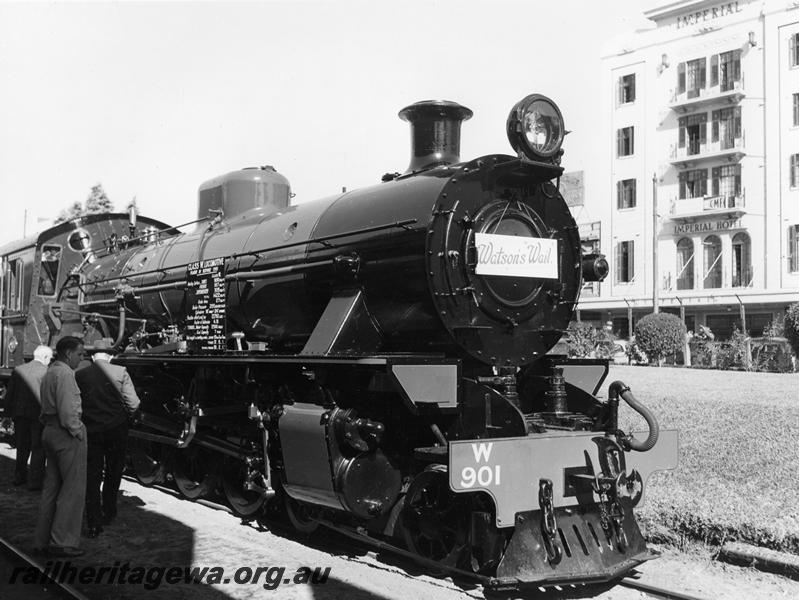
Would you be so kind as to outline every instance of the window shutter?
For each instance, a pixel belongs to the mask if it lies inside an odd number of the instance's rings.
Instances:
[[[635,272],[634,267],[634,241],[628,241],[627,264],[627,281],[633,281]]]
[[[720,167],[712,167],[712,195],[716,196],[719,195],[720,180]]]
[[[700,172],[700,196],[706,196],[708,187],[707,185],[708,171],[707,169],[702,169]]]
[[[733,54],[733,81],[739,81],[741,76],[741,61],[740,63],[741,51],[737,49]]]
[[[710,72],[710,87],[718,85],[718,65],[719,59],[718,55],[714,55],[711,57]]]
[[[700,63],[699,80],[699,88],[703,90],[706,86],[706,69],[707,59],[703,58]]]
[[[617,185],[617,209],[619,209],[623,208],[623,182],[618,180]]]
[[[684,62],[679,64],[677,68],[678,84],[678,93],[684,93],[686,88],[686,65]]]
[[[707,141],[706,136],[707,130],[707,126],[706,122],[702,122],[700,125],[700,144],[702,145],[706,144]]]
[[[636,95],[636,78],[635,74],[631,74],[630,91],[630,95],[629,99],[631,102],[635,101]]]
[[[683,117],[678,120],[679,134],[679,139],[678,143],[680,148],[685,148],[685,133],[686,119]]]
[[[741,112],[740,107],[735,109],[734,118],[734,129],[735,133],[734,138],[741,138],[741,127],[742,129],[741,120]]]
[[[679,182],[679,199],[685,199],[686,195],[686,172],[680,172],[678,176]]]
[[[622,129],[618,129],[617,132],[617,157],[623,156],[622,155]]]
[[[637,179],[631,179],[630,182],[630,195],[628,205],[631,208],[636,206],[637,196]]]
[[[629,150],[628,154],[633,156],[634,152],[634,126],[630,126],[632,127],[629,127]]]
[[[616,101],[617,107],[623,103],[623,77],[619,77],[617,83],[617,97]]]
[[[796,34],[790,36],[789,41],[789,66],[796,66],[795,58],[796,40]]]
[[[622,254],[621,249],[621,242],[618,242],[615,247],[615,282],[620,284],[621,280],[621,275],[622,271],[621,266],[621,258]]]

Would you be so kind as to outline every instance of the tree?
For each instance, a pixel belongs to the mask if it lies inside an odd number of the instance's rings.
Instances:
[[[95,214],[108,213],[113,211],[113,204],[105,192],[100,182],[94,186],[93,185],[90,193],[85,202],[85,209],[84,214]]]
[[[55,225],[74,219],[83,215],[83,207],[79,201],[75,201],[68,209],[62,210],[58,217],[55,219],[54,224]]]
[[[55,225],[89,214],[99,214],[113,212],[113,204],[104,190],[100,182],[92,187],[89,195],[83,204],[76,200],[68,209],[62,211],[54,222]]]
[[[660,366],[664,357],[674,354],[683,348],[686,332],[686,328],[683,322],[674,315],[666,313],[651,313],[642,318],[635,326],[635,343],[647,356],[651,360],[657,361]]]
[[[784,318],[784,334],[793,349],[794,355],[799,356],[799,303],[792,303],[787,309]]]

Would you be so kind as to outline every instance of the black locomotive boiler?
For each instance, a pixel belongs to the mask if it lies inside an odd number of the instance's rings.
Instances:
[[[411,125],[412,159],[405,173],[386,174],[378,185],[292,206],[288,181],[271,167],[241,170],[207,182],[200,187],[198,225],[189,234],[114,214],[103,218],[104,230],[80,218],[58,232],[68,236],[52,298],[31,295],[24,351],[67,334],[81,334],[88,345],[108,337],[124,352],[115,360],[127,366],[144,404],[131,449],[132,466],[139,480],[151,484],[171,475],[181,493],[192,499],[221,488],[236,513],[253,518],[280,506],[296,528],[309,533],[321,524],[405,550],[424,563],[477,573],[497,588],[611,580],[650,557],[633,514],[650,472],[676,465],[677,432],[659,430],[654,416],[618,381],[610,385],[606,401],[596,397],[609,370],[606,360],[573,360],[550,353],[571,320],[583,281],[602,281],[609,269],[602,255],[582,255],[577,226],[558,188],[565,125],[557,105],[543,95],[530,95],[512,108],[506,127],[515,155],[488,155],[462,162],[459,156],[460,126],[473,112],[453,102],[417,102],[399,113]],[[620,397],[645,417],[650,429],[643,441],[618,430],[617,416]],[[39,265],[48,240],[45,231],[36,246]]]

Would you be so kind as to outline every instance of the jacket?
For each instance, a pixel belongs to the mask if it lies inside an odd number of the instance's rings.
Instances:
[[[81,392],[83,414],[82,419],[89,433],[105,431],[122,424],[127,421],[129,415],[133,413],[139,406],[140,402],[129,375],[124,367],[112,364],[105,360],[96,360],[93,364],[77,371],[76,380]]]

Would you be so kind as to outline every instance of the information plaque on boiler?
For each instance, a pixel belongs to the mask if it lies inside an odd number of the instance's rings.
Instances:
[[[225,313],[226,297],[226,288],[224,274],[224,257],[190,263],[187,268],[187,313],[186,336],[189,350],[193,352],[223,352],[226,348],[226,317]]]

